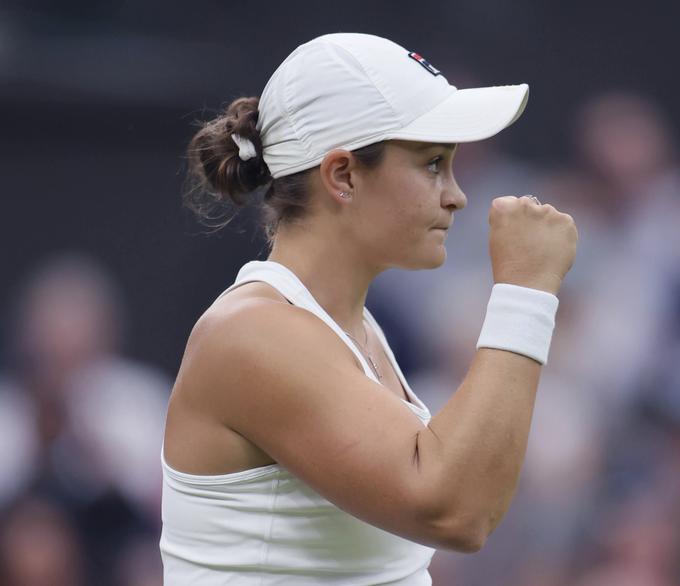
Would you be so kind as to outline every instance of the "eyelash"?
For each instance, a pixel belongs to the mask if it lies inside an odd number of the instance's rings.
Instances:
[[[439,156],[429,162],[427,166],[429,167],[432,165],[440,163],[442,160],[443,162],[443,157],[441,156]],[[437,171],[432,171],[436,174],[440,173],[439,172],[439,170],[435,170]]]

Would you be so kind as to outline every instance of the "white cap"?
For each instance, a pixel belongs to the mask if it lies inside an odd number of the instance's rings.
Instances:
[[[320,164],[324,156],[334,148],[353,150],[387,139],[397,139],[441,143],[471,142],[491,137],[514,122],[522,113],[528,98],[528,86],[524,84],[459,90],[450,84],[441,73],[422,57],[389,40],[374,35],[354,33],[339,33],[320,36],[296,48],[278,68],[267,83],[260,98],[257,128],[260,132],[264,158],[273,179],[308,169]]]

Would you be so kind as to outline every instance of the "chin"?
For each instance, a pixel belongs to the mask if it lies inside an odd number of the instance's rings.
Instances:
[[[447,256],[445,248],[443,253],[436,258],[431,259],[431,262],[421,268],[425,269],[433,269],[441,267],[445,263]]]
[[[447,251],[445,247],[441,246],[435,251],[430,250],[427,254],[424,254],[417,257],[411,258],[399,264],[399,268],[410,270],[424,270],[437,268],[443,265],[447,258]]]

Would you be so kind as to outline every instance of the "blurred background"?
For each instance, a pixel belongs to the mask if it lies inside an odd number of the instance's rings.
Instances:
[[[264,239],[256,230],[257,213],[246,210],[226,229],[212,235],[180,207],[185,148],[198,120],[208,119],[236,96],[259,95],[273,69],[299,44],[327,32],[366,32],[385,36],[423,55],[457,87],[530,83],[532,96],[523,118],[497,138],[460,148],[454,170],[469,200],[448,237],[448,263],[436,271],[390,271],[377,278],[368,301],[416,392],[435,413],[460,383],[472,357],[492,282],[487,250],[487,210],[494,196],[530,193],[574,216],[581,236],[576,263],[564,283],[549,363],[543,370],[525,465],[517,495],[504,521],[478,554],[436,553],[430,570],[436,586],[663,586],[680,584],[680,255],[679,83],[676,27],[672,2],[534,2],[518,0],[284,2],[71,0],[1,0],[0,7],[0,172],[3,208],[0,227],[0,584],[8,586],[154,586],[163,583],[158,544],[160,528],[160,451],[166,404],[191,326],[248,260],[266,258]]]

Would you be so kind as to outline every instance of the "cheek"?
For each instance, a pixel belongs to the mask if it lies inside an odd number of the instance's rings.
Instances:
[[[425,175],[419,174],[417,169],[396,167],[392,172],[378,177],[370,189],[371,196],[362,207],[361,214],[362,229],[368,230],[381,241],[393,246],[400,240],[413,245],[414,241],[423,238],[427,229],[435,222],[440,212],[437,201],[435,182]]]
[[[418,203],[410,200],[409,193],[405,198],[397,197],[393,197],[390,204],[385,210],[380,222],[382,235],[394,243],[400,240],[412,241],[414,235],[418,232],[418,228],[422,222],[421,217],[422,211]]]
[[[431,198],[433,186],[414,172],[402,177],[402,181],[392,181],[389,187],[388,198],[389,202],[387,206],[390,210],[394,224],[403,227],[412,227],[431,212]]]
[[[438,207],[431,195],[432,189],[432,185],[413,185],[409,190],[403,193],[404,196],[397,201],[394,209],[393,226],[403,234],[410,234],[414,236],[422,236],[424,230],[428,228],[435,222],[438,215]]]

